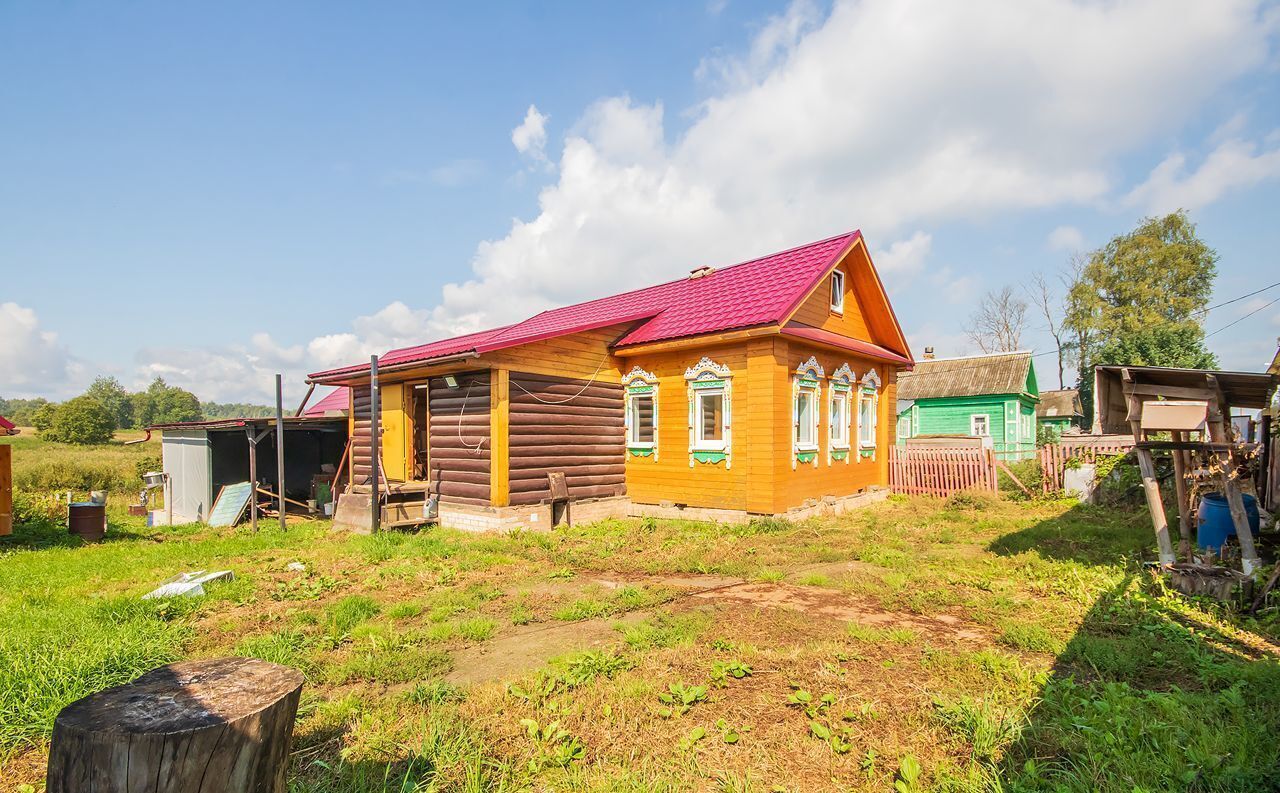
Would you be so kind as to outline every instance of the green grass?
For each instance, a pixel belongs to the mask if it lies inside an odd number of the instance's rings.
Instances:
[[[21,435],[0,438],[0,443],[13,446],[13,480],[15,489],[32,493],[69,490],[82,494],[90,490],[108,490],[119,497],[136,496],[141,484],[139,466],[154,469],[159,467],[160,446],[158,433],[151,441],[125,446],[125,441],[140,440],[146,436],[140,431],[120,431],[111,443],[93,446],[83,446],[49,442],[38,437],[33,428],[24,428]]]
[[[37,515],[0,545],[0,777],[36,784],[54,714],[72,700],[172,660],[239,653],[301,668],[307,676],[289,785],[293,792],[554,789],[629,790],[745,789],[890,790],[909,753],[922,763],[921,789],[957,791],[1240,791],[1268,789],[1280,764],[1280,669],[1274,649],[1280,629],[1274,609],[1251,621],[1171,593],[1141,569],[1151,536],[1145,513],[1058,503],[898,499],[875,508],[825,520],[730,527],[680,521],[616,521],[498,537],[441,530],[358,538],[332,534],[325,523],[298,523],[288,533],[151,528],[115,515],[109,541],[86,547]],[[829,586],[831,582],[796,572],[837,558],[863,562],[830,593],[874,614],[904,613],[908,621],[849,622],[769,608],[684,599],[646,574],[705,572]],[[545,669],[457,690],[442,680],[458,658],[484,656],[472,646],[518,633],[522,640],[580,629],[572,623],[649,609],[654,613],[619,621],[606,644],[597,644],[599,625],[580,625],[596,649],[570,652]],[[230,568],[238,577],[201,600],[149,602],[137,598],[174,572]],[[711,687],[684,716],[661,717],[659,696],[676,683]],[[531,739],[521,718],[567,731],[569,737]],[[812,693],[812,714],[784,703],[792,685]],[[753,728],[732,745],[721,742],[718,721]],[[963,640],[931,627],[944,615],[971,630]],[[612,589],[593,583],[609,570],[630,585]],[[813,722],[841,737],[834,743],[814,739]],[[739,678],[720,673],[732,662],[752,671]],[[707,730],[704,741],[686,741],[697,726]],[[289,561],[303,561],[306,573],[287,572]],[[539,615],[549,622],[518,630]]]

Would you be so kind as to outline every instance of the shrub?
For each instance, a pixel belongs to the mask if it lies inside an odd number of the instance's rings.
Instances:
[[[39,432],[45,439],[80,445],[104,444],[111,440],[115,427],[115,420],[111,413],[97,400],[91,397],[83,396],[74,398],[54,409],[52,417],[46,428]]]
[[[1034,495],[1041,492],[1043,479],[1043,472],[1039,461],[1034,459],[1009,462],[1008,467],[1022,484]],[[998,474],[1001,493],[1008,495],[1016,499],[1025,499],[1026,495],[1008,476],[1002,469]]]

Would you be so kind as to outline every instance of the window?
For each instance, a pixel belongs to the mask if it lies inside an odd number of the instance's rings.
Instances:
[[[829,415],[831,447],[838,449],[848,449],[849,443],[848,394],[843,392],[834,392],[832,395]]]
[[[811,389],[804,388],[798,391],[796,399],[796,444],[801,449],[817,449],[816,427],[817,419],[815,413],[815,395]]]
[[[831,277],[831,299],[830,303],[832,311],[839,313],[843,312],[844,290],[844,273],[837,269],[832,272]]]
[[[975,436],[986,437],[990,437],[990,427],[989,416],[985,414],[970,415],[970,434]]]
[[[865,448],[874,448],[876,444],[876,393],[864,392],[859,396],[859,445]]]
[[[723,389],[704,389],[697,392],[697,408],[695,448],[701,450],[723,450],[725,446],[725,397]]]
[[[652,394],[631,394],[628,398],[628,420],[629,430],[628,445],[634,447],[651,447],[654,443],[655,430],[654,407],[654,399]]]

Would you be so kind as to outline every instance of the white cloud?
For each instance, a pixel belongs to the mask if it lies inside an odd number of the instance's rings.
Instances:
[[[318,337],[305,344],[304,360],[325,366],[353,363],[372,352],[517,320],[541,309],[677,277],[697,263],[724,264],[860,226],[866,232],[891,290],[896,279],[921,271],[931,246],[931,224],[998,217],[1023,210],[1106,204],[1123,188],[1111,179],[1118,159],[1179,127],[1233,79],[1267,65],[1275,24],[1252,1],[1140,0],[1109,3],[912,0],[839,0],[825,17],[814,3],[801,0],[765,23],[741,57],[709,56],[697,70],[709,95],[668,134],[664,104],[621,96],[600,98],[570,126],[555,164],[548,156],[547,116],[531,104],[510,141],[537,173],[551,174],[532,217],[515,219],[505,236],[478,244],[468,278],[445,286],[437,305],[419,310],[398,302],[353,323],[351,330]],[[1180,195],[1211,196],[1270,160],[1236,141],[1224,143],[1196,174],[1184,174],[1182,161],[1165,168],[1165,180],[1135,191],[1143,204],[1176,188]],[[929,283],[961,303],[976,292],[977,279],[942,266],[930,272]],[[267,355],[248,348],[232,356]]]
[[[1251,186],[1280,177],[1280,147],[1259,150],[1257,143],[1233,138],[1219,144],[1194,171],[1188,171],[1186,154],[1172,153],[1154,168],[1146,181],[1132,190],[1125,198],[1126,205],[1142,207],[1148,213],[1161,214],[1181,208],[1194,209],[1213,203],[1231,190]]]
[[[511,141],[519,153],[539,162],[546,162],[545,147],[547,139],[546,124],[549,117],[539,112],[535,105],[531,104],[522,123],[511,132]]]
[[[823,19],[804,1],[765,25],[746,55],[702,68],[719,76],[723,87],[701,104],[685,132],[672,139],[663,134],[663,105],[613,97],[593,104],[565,139],[556,180],[541,191],[536,217],[514,221],[506,237],[479,245],[469,280],[447,286],[430,322],[440,333],[515,320],[534,310],[674,277],[698,262],[726,263],[860,225],[873,245],[906,229],[946,220],[984,218],[1021,209],[1098,203],[1110,195],[1113,158],[1178,125],[1224,83],[1266,62],[1269,35],[1252,3],[1171,3],[1154,0],[1102,5],[1046,0],[1014,4],[872,0],[840,3]],[[527,152],[546,134],[542,115],[532,108],[512,141]],[[492,294],[517,295],[513,300],[492,301]]]
[[[876,268],[881,275],[882,279],[894,276],[902,276],[918,272],[922,267],[931,250],[932,244],[932,235],[923,231],[916,231],[911,237],[893,242],[888,249],[873,253],[872,258]]]
[[[1054,228],[1048,235],[1047,244],[1052,250],[1061,251],[1080,251],[1084,246],[1084,237],[1080,230],[1072,226],[1065,225]]]
[[[11,302],[0,303],[0,395],[11,398],[50,397],[68,396],[83,385],[84,367],[72,357],[55,332],[42,328],[35,310]]]

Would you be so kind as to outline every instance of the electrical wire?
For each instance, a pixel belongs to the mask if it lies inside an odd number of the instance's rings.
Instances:
[[[1280,281],[1272,284],[1244,295],[1213,305],[1201,310],[1196,313],[1206,313],[1215,309],[1238,302],[1245,299],[1269,290],[1280,285]]]
[[[488,436],[483,437],[478,443],[473,446],[466,441],[462,435],[462,420],[464,415],[471,390],[475,383],[475,379],[471,379],[468,384],[458,416],[457,429],[457,436],[460,443],[471,453],[475,455],[479,455],[485,442],[489,439]]]
[[[1223,326],[1205,336],[1206,340],[1207,339],[1245,320],[1277,303],[1280,303],[1280,298],[1275,299]]]
[[[536,401],[545,404],[551,405],[564,404],[572,401],[583,394],[589,387],[595,383],[596,378],[611,354],[607,348],[595,370],[584,386],[576,393],[562,400],[549,400],[542,398],[526,389],[517,382],[511,380],[509,384],[518,388]]]

